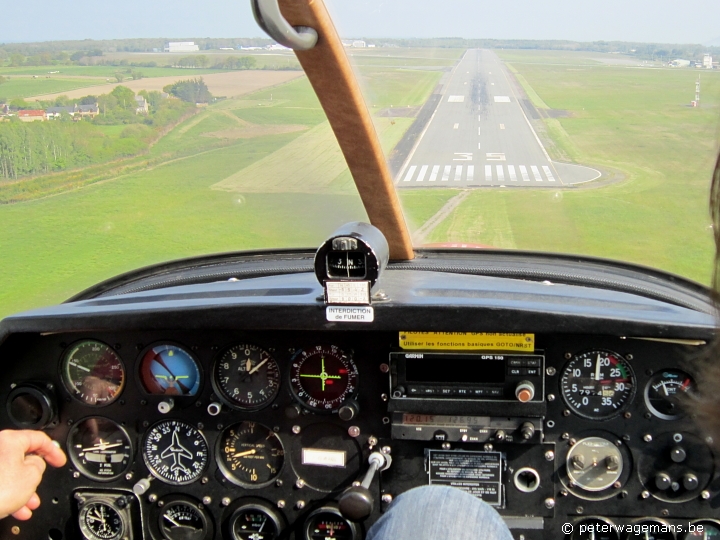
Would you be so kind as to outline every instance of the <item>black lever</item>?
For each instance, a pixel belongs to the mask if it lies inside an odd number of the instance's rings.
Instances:
[[[354,485],[345,490],[339,499],[339,510],[344,517],[352,521],[361,521],[367,517],[372,513],[374,502],[372,495],[368,489],[377,471],[383,471],[388,469],[392,462],[390,455],[379,452],[372,452],[368,458],[369,468],[362,481],[359,485]]]

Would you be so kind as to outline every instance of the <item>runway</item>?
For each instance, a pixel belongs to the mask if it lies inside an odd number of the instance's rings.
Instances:
[[[466,52],[449,77],[434,113],[409,155],[395,180],[397,187],[560,187],[587,182],[599,178],[602,174],[594,169],[577,165],[553,162],[543,147],[522,108],[506,67],[494,52],[489,50],[471,49]]]

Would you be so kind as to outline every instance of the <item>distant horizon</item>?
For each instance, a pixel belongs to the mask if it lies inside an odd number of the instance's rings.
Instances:
[[[421,39],[439,35],[458,36],[467,39],[502,39],[561,40],[585,42],[616,41],[651,43],[720,45],[717,23],[720,18],[720,3],[716,0],[695,0],[691,13],[679,10],[672,0],[604,0],[600,2],[569,0],[506,0],[501,4],[489,0],[382,0],[324,0],[341,34],[378,39]],[[8,43],[30,43],[92,39],[99,40],[151,38],[164,35],[197,35],[201,36],[262,35],[252,15],[250,0],[207,0],[200,8],[194,0],[126,0],[121,10],[90,0],[27,0],[3,6],[3,42]],[[41,14],[29,18],[28,13]]]

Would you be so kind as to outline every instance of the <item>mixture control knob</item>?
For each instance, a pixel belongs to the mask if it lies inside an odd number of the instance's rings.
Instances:
[[[689,491],[693,490],[697,488],[699,484],[698,479],[696,475],[692,473],[686,473],[682,478],[682,483],[684,488]]]
[[[611,455],[612,456],[607,456],[605,460],[606,469],[609,471],[617,471],[619,467],[620,463],[620,462],[617,456]]]
[[[667,473],[661,472],[655,476],[655,484],[658,489],[663,491],[668,489],[672,485],[672,481],[670,477]]]
[[[530,422],[525,422],[520,426],[520,431],[521,435],[524,440],[530,440],[534,436],[535,430],[535,426]]]
[[[338,414],[339,418],[344,421],[350,421],[358,414],[359,408],[358,404],[353,400],[349,400],[339,409]]]
[[[515,390],[515,395],[518,400],[524,403],[532,400],[535,394],[535,389],[533,383],[529,381],[521,381],[517,386]]]
[[[677,463],[681,463],[686,460],[687,455],[685,450],[681,446],[677,446],[671,449],[670,455],[673,462]]]
[[[575,470],[583,470],[585,467],[585,461],[584,456],[580,454],[576,454],[571,458],[571,462],[572,466]]]

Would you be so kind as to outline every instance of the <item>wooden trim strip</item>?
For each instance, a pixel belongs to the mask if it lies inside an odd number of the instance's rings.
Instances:
[[[318,32],[318,41],[315,47],[306,51],[294,51],[317,95],[333,130],[346,160],[371,223],[384,233],[390,248],[390,260],[409,260],[414,258],[411,239],[384,155],[371,118],[341,41],[324,4],[323,0],[279,0],[282,14],[292,26],[309,26]]]

